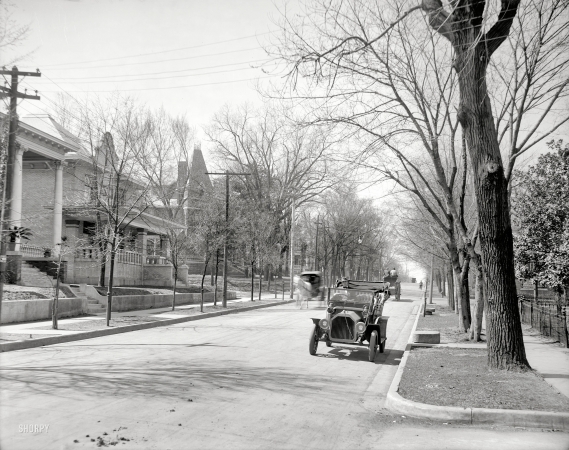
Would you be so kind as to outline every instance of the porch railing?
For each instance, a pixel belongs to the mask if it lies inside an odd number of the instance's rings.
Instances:
[[[33,257],[44,257],[45,255],[45,249],[42,247],[34,246],[29,244],[21,243],[20,246],[20,251],[23,255]]]
[[[122,250],[118,250],[115,255],[115,262],[126,264],[138,265],[142,265],[142,254],[132,251]],[[98,260],[100,256],[100,252],[97,248],[87,247],[85,248],[77,248],[75,254],[76,258],[81,259],[94,260]]]
[[[164,265],[168,264],[168,261],[166,257],[158,255],[147,255],[145,264],[160,265]]]

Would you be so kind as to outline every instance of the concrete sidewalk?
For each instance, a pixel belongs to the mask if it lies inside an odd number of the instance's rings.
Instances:
[[[545,380],[557,390],[569,398],[569,349],[562,347],[557,343],[546,337],[541,336],[536,330],[532,330],[528,325],[522,325],[526,355],[528,361],[533,369],[539,373]],[[448,305],[447,299],[433,294],[433,305]],[[483,320],[482,334],[486,335],[485,324]],[[468,348],[472,348],[473,344],[468,344]],[[481,347],[486,348],[485,342]]]
[[[201,315],[194,315],[186,316],[178,314],[173,314],[170,307],[112,313],[112,318],[128,316],[142,317],[147,316],[152,316],[160,320],[158,320],[135,324],[128,324],[107,328],[88,331],[83,330],[39,329],[52,326],[51,320],[47,320],[15,324],[4,324],[0,326],[0,352],[16,350],[92,338],[112,334],[122,333],[160,326],[196,320],[203,318],[212,317],[286,303],[291,301],[288,297],[283,301],[281,296],[275,298],[273,293],[266,293],[261,296],[261,301],[275,301],[270,303],[244,305],[243,308],[206,312]],[[106,313],[57,320],[60,326],[69,324],[93,321],[106,321]],[[250,297],[239,291],[238,298],[234,300],[229,300],[228,304],[234,304],[250,302]],[[199,304],[176,306],[177,311],[201,308]],[[1,339],[2,334],[21,335],[23,339]],[[207,302],[204,306],[213,306],[213,302]],[[257,293],[254,300],[259,300]],[[32,339],[32,335],[39,336]],[[222,301],[218,301],[219,306]]]
[[[395,412],[415,417],[422,417],[447,421],[456,421],[474,423],[492,423],[516,426],[546,428],[562,430],[569,430],[569,413],[557,413],[540,411],[474,408],[445,407],[420,403],[405,399],[398,392],[399,386],[412,345],[411,337],[386,399],[386,406]],[[555,389],[569,398],[569,350],[542,336],[524,324],[523,331],[526,356],[532,368],[538,373]],[[440,344],[444,346],[471,348],[475,346],[479,348],[486,348],[485,342],[481,344]],[[447,299],[433,294],[433,306],[448,305]],[[416,319],[411,336],[417,325],[422,307]],[[416,296],[419,292],[413,292],[412,297]],[[484,321],[482,333],[485,334]]]

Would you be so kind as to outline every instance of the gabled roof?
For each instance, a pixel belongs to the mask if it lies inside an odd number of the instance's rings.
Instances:
[[[79,151],[80,149],[80,140],[58,123],[48,114],[31,114],[23,117],[19,118],[20,125],[26,126],[30,126],[48,135],[66,143],[72,150]]]

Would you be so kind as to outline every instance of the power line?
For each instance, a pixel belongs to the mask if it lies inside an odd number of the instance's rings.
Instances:
[[[236,53],[242,52],[262,49],[262,47],[256,46],[258,47],[253,47],[222,52],[205,54],[203,55],[197,55],[179,58],[175,58],[142,62],[136,62],[120,64],[103,65],[99,66],[83,67],[72,67],[54,70],[90,70],[98,68],[114,68],[119,67],[136,65],[161,63],[193,59]]]
[[[63,63],[57,64],[47,65],[44,67],[56,67],[79,64],[107,61],[115,60],[160,54],[204,47],[209,46],[251,38],[273,33],[273,31],[269,31],[267,32],[261,33],[230,39],[203,44],[179,48],[168,50],[130,55],[121,56],[121,57],[106,58],[95,60],[88,60],[70,63]]]
[[[164,87],[140,88],[130,89],[121,89],[121,92],[143,91],[156,90],[179,89],[206,86],[224,84],[233,83],[263,79],[268,78],[273,78],[277,75],[271,75],[267,76],[242,79],[225,81],[217,82],[205,83],[189,85],[178,86]],[[72,92],[97,93],[105,93],[116,92],[116,90],[79,90],[75,91],[66,91],[67,93]],[[47,93],[60,92],[58,91],[41,91]]]
[[[256,59],[252,60],[233,63],[213,65],[214,66],[206,66],[187,69],[175,70],[164,71],[158,72],[154,72],[140,73],[128,75],[119,75],[119,77],[132,77],[136,76],[157,75],[165,74],[170,73],[176,73],[209,69],[223,67],[233,66],[243,64],[247,64],[261,62],[267,62],[271,60],[270,58],[263,58],[261,59]],[[91,79],[99,79],[114,78],[115,74],[110,76],[104,76],[82,77],[73,77],[57,78],[61,81],[82,79],[80,80]]]
[[[233,69],[216,71],[200,73],[196,74],[186,74],[163,77],[155,78],[157,77],[150,77],[130,79],[121,80],[119,79],[108,80],[98,81],[74,81],[73,84],[85,84],[108,83],[119,83],[140,81],[155,80],[163,80],[176,78],[195,77],[207,75],[211,75],[223,73],[234,72],[246,70],[254,70],[258,68],[252,67],[245,67],[243,68],[237,68]],[[65,83],[66,82],[58,78],[58,81]]]

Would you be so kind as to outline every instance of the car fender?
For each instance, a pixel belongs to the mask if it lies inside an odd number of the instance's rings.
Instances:
[[[315,318],[311,318],[311,321],[312,319],[314,325],[319,325],[320,319]]]

